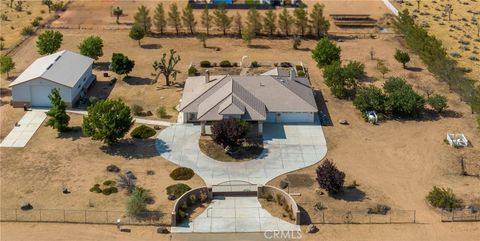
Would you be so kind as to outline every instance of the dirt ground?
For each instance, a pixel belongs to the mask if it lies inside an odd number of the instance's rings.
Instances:
[[[480,14],[480,1],[421,1],[419,11],[415,14],[418,16],[417,20],[419,24],[428,24],[428,31],[441,40],[446,48],[448,53],[457,52],[462,56],[457,59],[461,67],[471,68],[472,72],[467,75],[478,81],[480,74],[480,61],[473,61],[468,58],[473,55],[480,59],[480,37],[478,34],[478,26],[476,22],[480,21],[479,15],[474,14],[475,11]],[[404,4],[399,4],[402,8],[407,9],[412,13],[417,10],[417,1],[405,1]],[[447,13],[444,16],[446,4],[451,4],[454,8],[449,22]],[[462,44],[458,43],[462,39],[471,43],[467,46],[470,50],[461,49]],[[478,38],[478,42],[473,40]],[[451,28],[454,26],[459,28]]]

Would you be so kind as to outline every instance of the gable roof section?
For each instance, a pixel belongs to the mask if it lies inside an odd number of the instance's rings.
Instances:
[[[94,60],[88,57],[66,50],[65,50],[39,58],[36,60],[8,86],[14,86],[37,78],[41,78],[69,87],[74,87],[80,78],[92,64]]]

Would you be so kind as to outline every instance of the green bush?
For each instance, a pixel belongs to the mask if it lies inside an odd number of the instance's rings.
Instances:
[[[295,69],[298,71],[303,71],[303,67],[300,65],[295,65]]]
[[[301,70],[297,71],[297,76],[300,77],[304,77],[305,76],[305,72]]]
[[[392,93],[396,91],[400,90],[406,87],[410,87],[403,78],[397,77],[390,77],[384,84],[383,89],[384,89],[386,93]]]
[[[448,106],[446,97],[441,95],[436,94],[432,96],[430,96],[427,100],[428,104],[437,112],[440,113],[444,111]]]
[[[131,133],[131,137],[139,139],[146,139],[151,137],[155,135],[156,133],[156,131],[152,128],[149,127],[145,125],[141,125],[133,130]]]
[[[90,189],[90,192],[101,193],[102,191],[99,186],[96,185]]]
[[[460,206],[461,201],[458,199],[456,197],[452,190],[448,188],[443,188],[435,186],[434,186],[432,190],[429,193],[426,198],[429,203],[433,206],[439,208],[447,210],[451,210]]]
[[[191,179],[194,175],[195,174],[193,170],[189,168],[185,167],[179,167],[175,169],[170,173],[170,177],[175,180],[187,180]]]
[[[384,106],[386,97],[383,93],[381,89],[374,86],[370,86],[366,87],[359,88],[356,92],[355,97],[353,101],[353,105],[362,112],[369,111],[384,112],[385,108]]]
[[[34,33],[33,27],[31,26],[27,26],[25,27],[21,30],[21,34],[22,36],[33,35]]]
[[[116,182],[112,180],[107,180],[103,182],[103,185],[106,186],[112,186],[116,184]]]
[[[147,192],[142,188],[136,187],[132,192],[127,201],[126,210],[128,215],[132,217],[137,217],[143,212],[146,210],[146,204],[145,202],[147,198]]]
[[[158,118],[167,118],[169,117],[166,111],[166,108],[164,106],[160,106],[156,111],[156,114]]]
[[[178,184],[171,185],[166,188],[166,191],[168,195],[173,194],[177,197],[179,197],[191,189],[188,185],[182,183],[178,183]]]
[[[417,116],[424,108],[425,103],[425,99],[421,96],[416,93],[411,87],[405,87],[395,92],[387,94],[386,104],[385,106],[386,110],[398,116]]]
[[[35,27],[39,26],[40,23],[38,19],[36,19],[38,18],[34,19],[31,23],[32,26]]]
[[[107,195],[107,196],[111,194],[112,193],[110,188],[106,188],[102,190],[102,194]]]
[[[337,47],[336,44],[332,41],[325,37],[318,41],[316,46],[312,51],[312,58],[317,62],[317,66],[320,68],[332,64],[333,62],[340,61],[340,55],[341,51],[340,47]]]
[[[143,107],[137,104],[134,104],[131,108],[132,112],[136,115],[141,115],[144,109],[143,108]]]
[[[200,66],[204,68],[207,68],[212,67],[211,63],[209,62],[211,61],[204,60],[200,62]]]
[[[221,67],[232,67],[232,66],[231,62],[227,60],[224,60],[220,62],[219,65]]]
[[[259,63],[256,61],[254,61],[252,62],[250,67],[253,68],[255,68],[260,67]]]
[[[196,76],[198,73],[198,71],[196,67],[192,65],[188,70],[188,76]]]

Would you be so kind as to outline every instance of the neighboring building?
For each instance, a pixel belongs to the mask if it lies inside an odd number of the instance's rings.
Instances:
[[[90,58],[70,51],[65,50],[46,56],[42,57],[36,60],[21,74],[9,85],[12,89],[12,105],[15,107],[21,107],[25,105],[36,107],[50,107],[51,105],[48,96],[53,88],[58,88],[64,102],[71,108],[79,98],[85,96],[87,89],[95,79],[95,75],[92,74],[92,65],[94,60]]]
[[[308,77],[297,77],[294,69],[287,70],[276,68],[261,75],[253,76],[232,76],[228,75],[210,76],[207,71],[206,75],[187,78],[179,110],[184,122],[200,122],[204,128],[206,122],[230,118],[235,118],[258,123],[260,134],[264,123],[313,123],[318,110]]]

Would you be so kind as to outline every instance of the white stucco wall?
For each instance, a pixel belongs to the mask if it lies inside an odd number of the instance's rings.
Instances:
[[[33,86],[39,85],[42,86],[49,86],[50,90],[54,88],[58,88],[61,96],[63,100],[67,103],[71,103],[72,99],[72,94],[71,88],[46,80],[42,78],[38,78],[33,80],[16,85],[12,87],[12,98],[14,102],[28,102],[35,106],[35,103],[31,103],[32,99],[32,92]],[[48,99],[48,93],[44,93]]]

